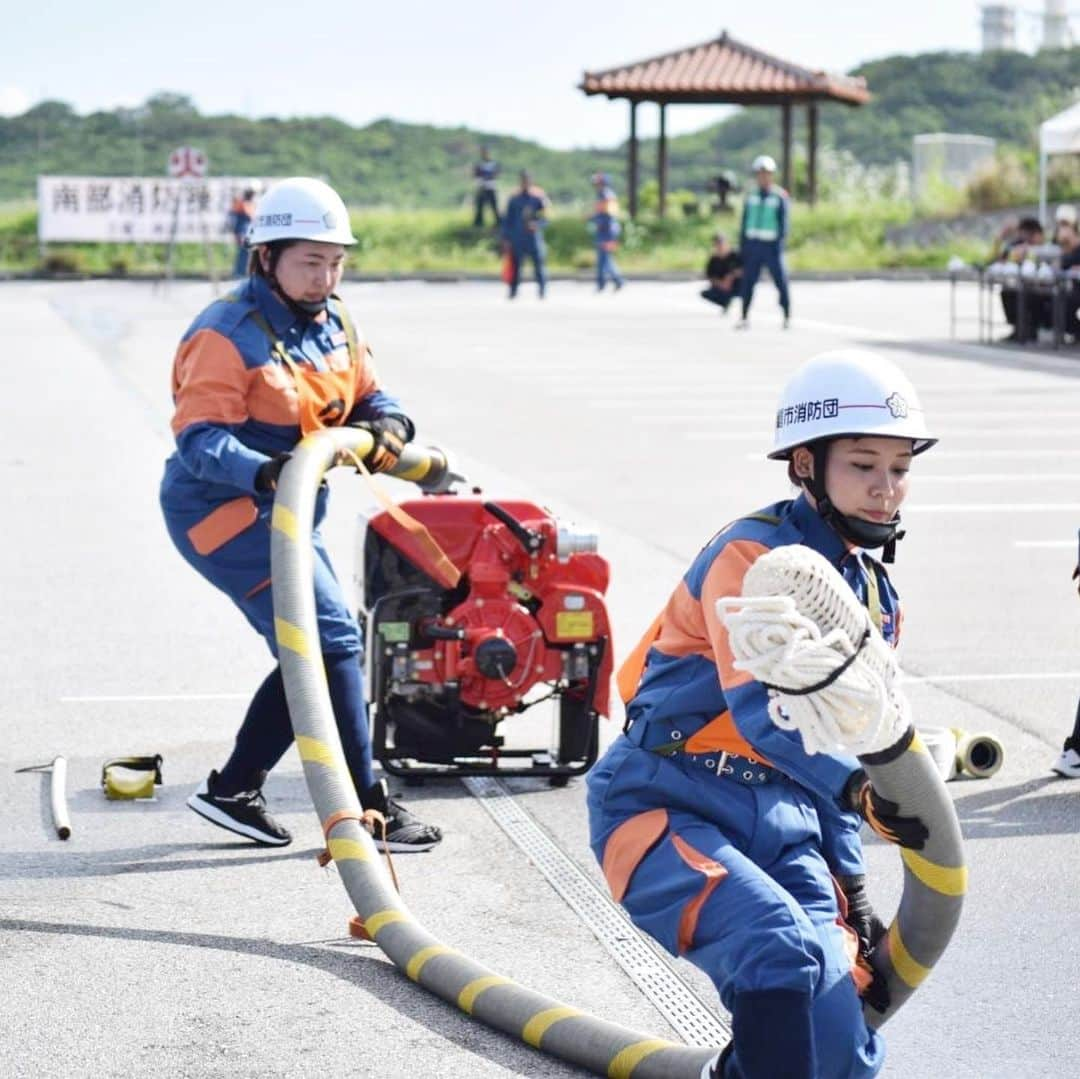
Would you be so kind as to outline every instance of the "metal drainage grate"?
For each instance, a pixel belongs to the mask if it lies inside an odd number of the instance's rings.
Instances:
[[[518,803],[501,780],[494,777],[466,777],[461,780],[497,824],[528,857],[688,1045],[720,1048],[732,1038],[729,1024],[698,996],[671,966],[665,954],[638,931],[624,912],[585,874]]]

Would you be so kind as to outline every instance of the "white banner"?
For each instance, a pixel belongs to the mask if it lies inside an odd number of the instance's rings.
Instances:
[[[40,242],[131,242],[184,243],[213,241],[232,242],[227,219],[232,200],[252,184],[251,178],[171,179],[166,178],[38,176],[38,236]]]

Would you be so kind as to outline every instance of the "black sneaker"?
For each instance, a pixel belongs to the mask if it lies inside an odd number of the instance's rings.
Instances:
[[[392,853],[427,851],[437,845],[443,839],[439,827],[423,823],[389,795],[387,784],[384,778],[362,793],[361,802],[364,809],[372,809],[381,813],[386,822],[385,848]],[[384,839],[381,825],[376,825],[374,836],[378,850],[384,849]]]
[[[198,790],[188,798],[187,805],[197,813],[218,826],[266,846],[285,846],[292,842],[292,835],[266,812],[266,803],[261,791],[261,785],[266,775],[265,771],[257,777],[257,784],[254,789],[227,796],[217,794],[215,790],[219,777],[217,771],[211,771],[210,775]]]

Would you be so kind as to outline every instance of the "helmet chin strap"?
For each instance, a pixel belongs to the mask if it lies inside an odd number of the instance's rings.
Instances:
[[[878,523],[842,514],[832,503],[826,491],[824,480],[829,441],[822,441],[812,446],[814,468],[813,477],[805,480],[805,485],[814,498],[818,514],[843,538],[862,548],[870,549],[883,548],[882,562],[894,563],[896,544],[905,534],[900,528],[901,519],[898,512],[889,522]]]

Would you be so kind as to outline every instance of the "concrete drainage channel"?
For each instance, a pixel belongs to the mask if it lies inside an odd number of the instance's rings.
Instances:
[[[627,916],[569,857],[511,794],[504,781],[494,777],[465,777],[461,781],[499,827],[531,861],[687,1044],[706,1047],[724,1045],[731,1037],[730,1026],[675,972],[665,954],[639,933]]]

